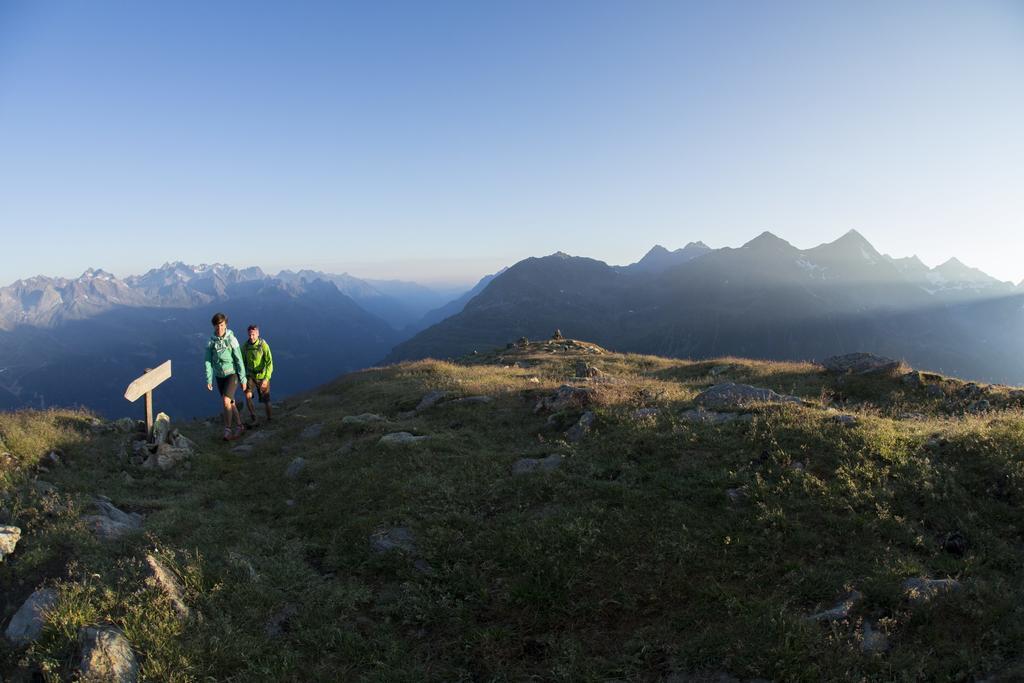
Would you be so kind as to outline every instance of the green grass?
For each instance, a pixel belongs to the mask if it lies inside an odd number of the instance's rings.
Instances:
[[[809,364],[725,359],[695,362],[636,355],[553,353],[539,346],[470,357],[465,363],[422,361],[355,373],[281,405],[270,436],[245,458],[229,452],[214,425],[200,422],[177,425],[202,448],[189,470],[157,474],[130,465],[128,435],[99,429],[87,414],[68,412],[0,414],[0,437],[11,454],[2,474],[4,522],[21,525],[25,537],[0,567],[4,623],[34,588],[57,586],[62,599],[40,641],[23,651],[0,645],[0,673],[38,671],[54,682],[74,675],[78,627],[107,621],[121,626],[138,652],[143,679],[158,681],[524,681],[663,680],[673,673],[719,672],[784,681],[855,680],[965,680],[1001,672],[1011,680],[1024,656],[1024,564],[1024,418],[1018,397],[1002,386],[990,390],[991,413],[970,414],[958,380],[938,377],[947,398],[938,399],[893,377],[835,379]],[[535,401],[570,380],[579,357],[595,365],[612,379],[594,384],[597,421],[591,434],[573,445],[532,411]],[[759,407],[751,423],[693,424],[678,418],[701,390],[721,381],[750,383],[806,398],[805,406]],[[78,521],[94,493],[146,516],[145,531],[112,543],[95,540]],[[182,580],[193,619],[181,625],[165,598],[144,583],[143,559],[157,551]],[[904,578],[958,578],[963,590],[913,608],[899,594]],[[416,556],[371,551],[371,533],[401,525],[415,533]],[[853,588],[865,594],[848,621],[825,626],[803,620]],[[490,395],[492,404],[442,406],[400,421],[425,393],[439,388],[457,396]],[[887,633],[892,649],[879,657],[859,652],[860,626],[867,619]],[[517,458],[564,454],[558,471],[511,476]],[[380,435],[403,430],[432,437],[413,448],[380,448]],[[69,464],[42,475],[33,469],[40,455],[61,447]],[[377,412],[390,420],[361,429],[342,425],[344,415]],[[943,540],[954,531],[968,540],[962,557],[944,551]],[[300,455],[308,464],[297,480],[284,478],[287,464]],[[854,428],[836,424],[834,407],[860,418]],[[636,420],[631,413],[642,406],[661,409],[655,418]],[[56,484],[58,495],[40,495],[34,477]],[[303,428],[322,423],[321,439],[303,440]]]

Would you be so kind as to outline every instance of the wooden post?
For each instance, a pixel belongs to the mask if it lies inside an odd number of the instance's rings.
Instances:
[[[148,390],[145,395],[145,415],[147,439],[152,438],[153,430],[153,415],[152,390]],[[145,368],[145,374],[152,372],[152,368]]]
[[[154,418],[153,414],[152,393],[154,388],[172,376],[170,359],[154,369],[146,368],[144,374],[134,380],[125,391],[125,398],[132,402],[145,395],[145,404],[147,439],[152,436]]]

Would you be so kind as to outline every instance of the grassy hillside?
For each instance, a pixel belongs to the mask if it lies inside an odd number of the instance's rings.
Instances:
[[[37,587],[53,586],[60,596],[38,641],[26,647],[0,644],[2,680],[69,680],[77,674],[80,627],[114,623],[132,643],[143,681],[620,681],[1019,680],[1024,674],[1024,420],[1021,393],[933,376],[834,377],[814,365],[724,359],[696,362],[603,352],[588,345],[538,344],[452,363],[421,361],[351,374],[282,406],[272,424],[233,444],[218,441],[218,425],[204,421],[175,425],[199,446],[194,458],[166,472],[132,464],[133,435],[78,412],[0,413],[3,498],[0,523],[18,525],[23,537],[0,565],[2,627]],[[700,391],[719,382],[740,382],[800,396],[803,404],[755,405],[747,418],[717,424],[686,419]],[[99,540],[82,520],[96,494],[145,519],[141,530],[111,541]],[[171,600],[144,579],[147,553],[159,558],[181,582],[189,617],[181,620]],[[566,382],[591,388],[590,406],[534,413],[535,404]],[[957,579],[961,588],[918,602],[901,590],[906,578]],[[806,619],[833,606],[852,590],[862,594],[845,617],[830,621]],[[517,460],[562,454],[559,467],[514,475]],[[596,416],[589,432],[573,443],[565,435],[586,409]],[[394,431],[429,437],[412,444],[385,446],[379,440]],[[573,380],[579,359],[601,371],[597,379]],[[433,408],[412,411],[433,390],[449,394]],[[61,465],[38,459],[59,447]],[[344,419],[367,413],[383,416],[382,421]]]

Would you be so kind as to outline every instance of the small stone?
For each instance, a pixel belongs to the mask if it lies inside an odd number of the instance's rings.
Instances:
[[[571,408],[585,408],[593,402],[594,390],[588,387],[578,387],[567,385],[563,385],[551,396],[541,399],[534,407],[533,412],[538,414],[542,411],[559,412]]]
[[[799,397],[779,394],[769,389],[734,383],[723,383],[711,387],[698,395],[695,401],[706,408],[714,410],[744,408],[753,404],[762,403],[771,403],[775,404],[790,403],[799,404],[803,402]]]
[[[16,646],[25,645],[35,641],[40,636],[45,625],[48,613],[56,606],[58,599],[58,594],[56,590],[49,588],[44,588],[36,591],[27,599],[12,618],[5,632],[6,638]]]
[[[118,509],[106,499],[99,498],[94,502],[101,514],[82,517],[82,522],[100,538],[104,540],[111,540],[141,528],[143,519],[141,515],[134,513],[126,513]]]
[[[418,403],[414,411],[424,411],[434,406],[448,396],[448,392],[444,391],[431,391],[423,396],[419,403]]]
[[[64,464],[61,454],[56,451],[49,451],[41,460],[41,464],[48,467],[55,468],[63,466]]]
[[[840,415],[835,415],[833,418],[834,421],[839,424],[846,427],[853,427],[858,424],[858,420],[855,416],[847,414],[842,414]]]
[[[861,651],[865,654],[872,655],[885,653],[889,648],[889,642],[887,637],[883,632],[876,630],[869,621],[864,621],[863,628],[861,646]]]
[[[848,618],[853,608],[863,599],[863,595],[858,591],[853,591],[840,599],[836,605],[829,609],[806,617],[807,621],[822,622],[840,621]]]
[[[147,584],[159,590],[167,597],[180,620],[187,620],[191,612],[184,601],[184,590],[179,580],[163,563],[159,558],[152,554],[147,554],[146,559],[148,575],[146,579]]]
[[[243,441],[247,444],[257,444],[267,440],[275,434],[275,431],[259,430],[250,432],[248,436]]]
[[[659,408],[642,408],[633,411],[632,416],[634,420],[640,420],[657,417],[659,413]]]
[[[230,452],[239,455],[248,455],[252,454],[254,450],[254,446],[250,444],[241,444],[230,449]]]
[[[718,412],[704,409],[700,406],[695,409],[687,410],[680,414],[680,419],[688,422],[718,424],[722,424],[735,421],[742,422],[753,422],[753,415],[748,413],[744,414],[729,412]]]
[[[362,413],[364,414],[345,416],[342,420],[342,424],[348,426],[366,426],[371,424],[385,421],[385,418],[377,414],[369,413]]]
[[[323,427],[323,423],[318,423],[305,427],[300,434],[301,439],[316,439],[320,437]]]
[[[588,434],[596,419],[594,412],[586,411],[579,419],[566,433],[566,438],[571,442],[577,442],[581,440]]]
[[[0,525],[0,561],[2,561],[6,555],[13,553],[17,544],[21,537],[21,530],[18,526],[4,525]]]
[[[397,550],[410,553],[414,553],[416,549],[415,540],[414,536],[411,530],[406,527],[392,527],[394,528],[379,529],[371,535],[370,540],[371,548],[374,552],[381,553]]]
[[[543,458],[523,458],[516,461],[511,468],[514,475],[520,475],[530,473],[536,471],[551,471],[561,467],[565,457],[560,454],[551,454]]]
[[[290,479],[297,479],[306,466],[306,461],[301,457],[295,457],[288,466],[285,472],[285,476]]]
[[[805,464],[799,461],[794,461],[789,466],[791,470],[798,472],[805,472]]]
[[[486,404],[491,403],[494,401],[493,397],[484,395],[461,397],[444,403],[443,406],[446,406],[462,404]]]
[[[93,681],[107,683],[135,683],[138,673],[138,665],[130,643],[120,630],[110,626],[82,628],[79,634],[82,652],[81,665],[82,681]]]
[[[415,445],[429,438],[428,436],[416,436],[407,432],[398,432],[382,436],[378,442],[379,445],[386,446],[394,446]]]
[[[933,598],[943,594],[958,591],[961,587],[960,582],[954,579],[938,579],[910,578],[903,583],[902,588],[905,597],[912,603],[921,604],[929,601]]]

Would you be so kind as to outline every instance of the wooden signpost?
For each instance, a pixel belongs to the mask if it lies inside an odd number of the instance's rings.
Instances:
[[[126,390],[124,396],[128,401],[133,402],[145,395],[145,404],[147,437],[151,437],[153,428],[153,416],[152,391],[157,386],[172,376],[170,359],[156,368],[146,369],[144,374],[132,381]]]

